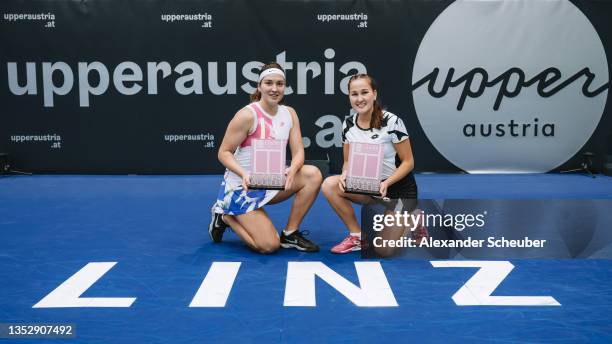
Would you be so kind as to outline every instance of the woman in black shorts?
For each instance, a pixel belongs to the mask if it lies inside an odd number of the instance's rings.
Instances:
[[[332,248],[332,253],[346,253],[354,251],[360,251],[362,246],[361,230],[352,207],[352,202],[363,204],[370,204],[376,200],[371,196],[345,192],[348,167],[349,146],[353,142],[374,143],[383,145],[383,156],[380,189],[380,198],[387,200],[387,212],[400,210],[410,212],[416,209],[417,187],[413,173],[414,163],[411,146],[407,131],[403,122],[397,115],[384,110],[377,100],[377,88],[374,79],[366,74],[357,74],[349,79],[349,97],[351,106],[355,113],[345,118],[342,133],[344,162],[342,174],[326,178],[322,186],[323,193],[332,207],[342,220],[348,229],[349,235],[341,242]],[[407,232],[394,230],[383,236],[400,237]]]

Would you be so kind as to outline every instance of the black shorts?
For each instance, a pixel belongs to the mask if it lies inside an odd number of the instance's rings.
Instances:
[[[406,199],[417,199],[418,191],[416,181],[412,172],[409,173],[409,174],[389,187],[387,191],[387,197],[393,199],[397,199],[401,198]]]
[[[412,172],[405,177],[388,188],[386,197],[383,199],[377,197],[373,197],[370,205],[380,213],[391,211],[398,212],[411,212],[416,209],[418,201],[417,202],[418,191],[416,182]]]

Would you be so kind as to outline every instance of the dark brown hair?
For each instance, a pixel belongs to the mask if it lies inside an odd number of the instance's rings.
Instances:
[[[278,63],[274,62],[270,62],[270,63],[263,65],[260,70],[260,75],[265,69],[275,68],[279,69],[284,72],[284,69]],[[258,88],[256,88],[253,94],[250,95],[250,101],[253,102],[259,101],[261,98],[261,94]],[[284,103],[284,96],[279,103],[282,104]],[[259,87],[259,82],[258,85]]]
[[[370,128],[374,128],[379,129],[382,127],[383,113],[383,109],[382,105],[377,101],[379,100],[374,100],[372,115],[370,122]],[[367,79],[369,84],[373,91],[377,91],[377,88],[375,80],[367,74],[356,74],[352,76],[349,80],[348,85],[348,89],[350,89],[350,85],[352,81],[359,79]]]

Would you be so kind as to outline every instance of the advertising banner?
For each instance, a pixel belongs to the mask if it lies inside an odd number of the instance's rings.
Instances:
[[[610,85],[608,55],[612,45],[611,2],[589,1],[359,1],[355,2],[283,1],[254,2],[243,0],[203,1],[7,1],[0,3],[0,104],[0,152],[8,153],[14,168],[41,173],[221,173],[223,169],[216,156],[227,125],[235,113],[246,105],[257,84],[258,71],[261,65],[275,60],[283,66],[287,76],[285,103],[295,108],[300,119],[307,160],[329,160],[333,172],[340,170],[342,120],[349,114],[347,80],[356,73],[370,73],[378,83],[378,97],[387,109],[403,119],[411,139],[417,171],[487,173],[544,172],[577,167],[585,150],[595,152],[597,164],[611,149],[612,120],[607,102]]]

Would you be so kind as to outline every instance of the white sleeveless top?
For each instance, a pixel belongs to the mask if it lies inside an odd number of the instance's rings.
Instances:
[[[265,112],[258,102],[253,102],[247,106],[253,115],[253,124],[249,131],[247,136],[234,153],[234,157],[241,167],[250,174],[251,172],[251,143],[252,139],[257,139],[264,138],[269,139],[288,140],[290,131],[293,126],[292,117],[287,107],[283,105],[279,105],[276,115],[271,115]],[[241,185],[242,179],[230,170],[226,170],[224,178],[228,186]]]

